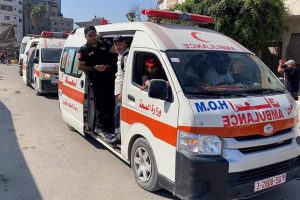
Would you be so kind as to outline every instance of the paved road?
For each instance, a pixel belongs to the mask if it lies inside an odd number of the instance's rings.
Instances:
[[[165,191],[154,194],[144,191],[135,184],[132,173],[130,168],[102,146],[92,140],[88,140],[79,135],[68,130],[66,124],[62,121],[58,106],[58,102],[57,97],[53,96],[47,97],[37,97],[31,88],[25,86],[21,79],[17,74],[17,67],[13,65],[10,66],[0,65],[0,200],[37,200],[41,199],[50,200],[77,200],[126,199],[134,200],[147,199],[151,200],[160,199],[173,199],[172,195]],[[281,188],[252,199],[269,200],[295,200],[299,199],[298,193],[300,186],[300,182],[293,182]]]

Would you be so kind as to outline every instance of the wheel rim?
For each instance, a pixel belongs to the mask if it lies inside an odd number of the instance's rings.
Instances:
[[[135,151],[134,158],[134,162],[135,172],[138,178],[143,182],[147,182],[150,178],[152,174],[151,159],[146,149],[142,147],[140,147]]]

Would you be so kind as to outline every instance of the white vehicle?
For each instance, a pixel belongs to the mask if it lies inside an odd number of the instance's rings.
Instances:
[[[122,95],[121,124],[121,146],[111,146],[93,132],[94,110],[93,95],[89,87],[87,76],[77,69],[77,53],[79,48],[86,43],[83,29],[79,29],[70,34],[65,44],[59,74],[59,99],[62,116],[70,129],[90,135],[105,146],[112,152],[131,165],[137,184],[149,192],[163,188],[171,192],[176,196],[183,199],[210,199],[218,200],[251,196],[265,191],[300,177],[300,138],[296,136],[297,108],[296,103],[281,83],[263,62],[248,50],[233,40],[215,31],[199,27],[147,22],[133,22],[100,26],[96,26],[97,32],[108,40],[120,34],[130,42],[130,50],[125,67],[125,74]],[[152,79],[149,90],[140,90],[146,57],[151,57],[159,61],[168,80]],[[211,17],[152,10],[142,11],[150,17],[178,19],[182,16],[197,23],[211,23],[215,21]]]
[[[19,51],[20,52],[19,57],[19,62],[18,60],[19,68],[19,75],[22,76],[23,76],[22,69],[23,65],[23,61],[25,53],[25,51],[28,41],[29,41],[33,38],[30,36],[27,36],[23,37]]]
[[[63,46],[69,33],[44,32],[42,32],[41,36],[35,38],[29,41],[26,47],[24,59],[26,59],[26,63],[23,63],[23,79],[26,84],[33,86],[35,90],[37,95],[45,94],[50,93],[57,93],[58,89],[58,76],[59,64]],[[35,44],[37,44],[36,48],[33,52],[29,58],[27,55],[31,48]]]

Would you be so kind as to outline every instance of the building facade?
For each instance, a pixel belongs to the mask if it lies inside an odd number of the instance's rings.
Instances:
[[[92,26],[103,25],[110,24],[109,20],[106,19],[102,17],[100,17],[94,16],[96,17],[92,19],[92,20],[84,22],[76,22],[75,24],[81,28],[88,26]]]
[[[176,4],[185,2],[185,0],[158,0],[158,4],[157,5],[158,9],[163,10],[169,10],[175,7]]]
[[[22,41],[21,40],[23,36],[23,17],[22,0],[0,0],[0,26],[6,26],[13,25],[15,29],[16,36],[18,41]]]
[[[300,66],[300,1],[298,0],[286,0],[285,2],[288,9],[288,13],[289,13],[285,20],[285,25],[287,29],[284,33],[283,37],[282,46],[282,57],[288,59],[294,59],[297,65]]]
[[[61,10],[61,0],[32,0],[32,7],[36,4],[41,3],[45,6],[46,10],[46,13],[44,17],[43,22],[41,26],[42,31],[46,31],[65,32],[70,32],[73,30],[74,26],[74,20],[69,18],[64,18],[62,13]],[[24,25],[24,33],[25,35],[30,34],[40,34],[33,22],[28,14],[24,13],[25,22]]]

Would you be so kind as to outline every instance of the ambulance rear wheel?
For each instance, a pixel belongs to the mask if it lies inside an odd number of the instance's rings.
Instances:
[[[148,191],[153,192],[158,190],[161,189],[159,185],[158,178],[158,173],[156,161],[151,147],[149,143],[146,139],[142,138],[138,138],[133,145],[131,153],[131,167],[136,181],[139,186]]]

